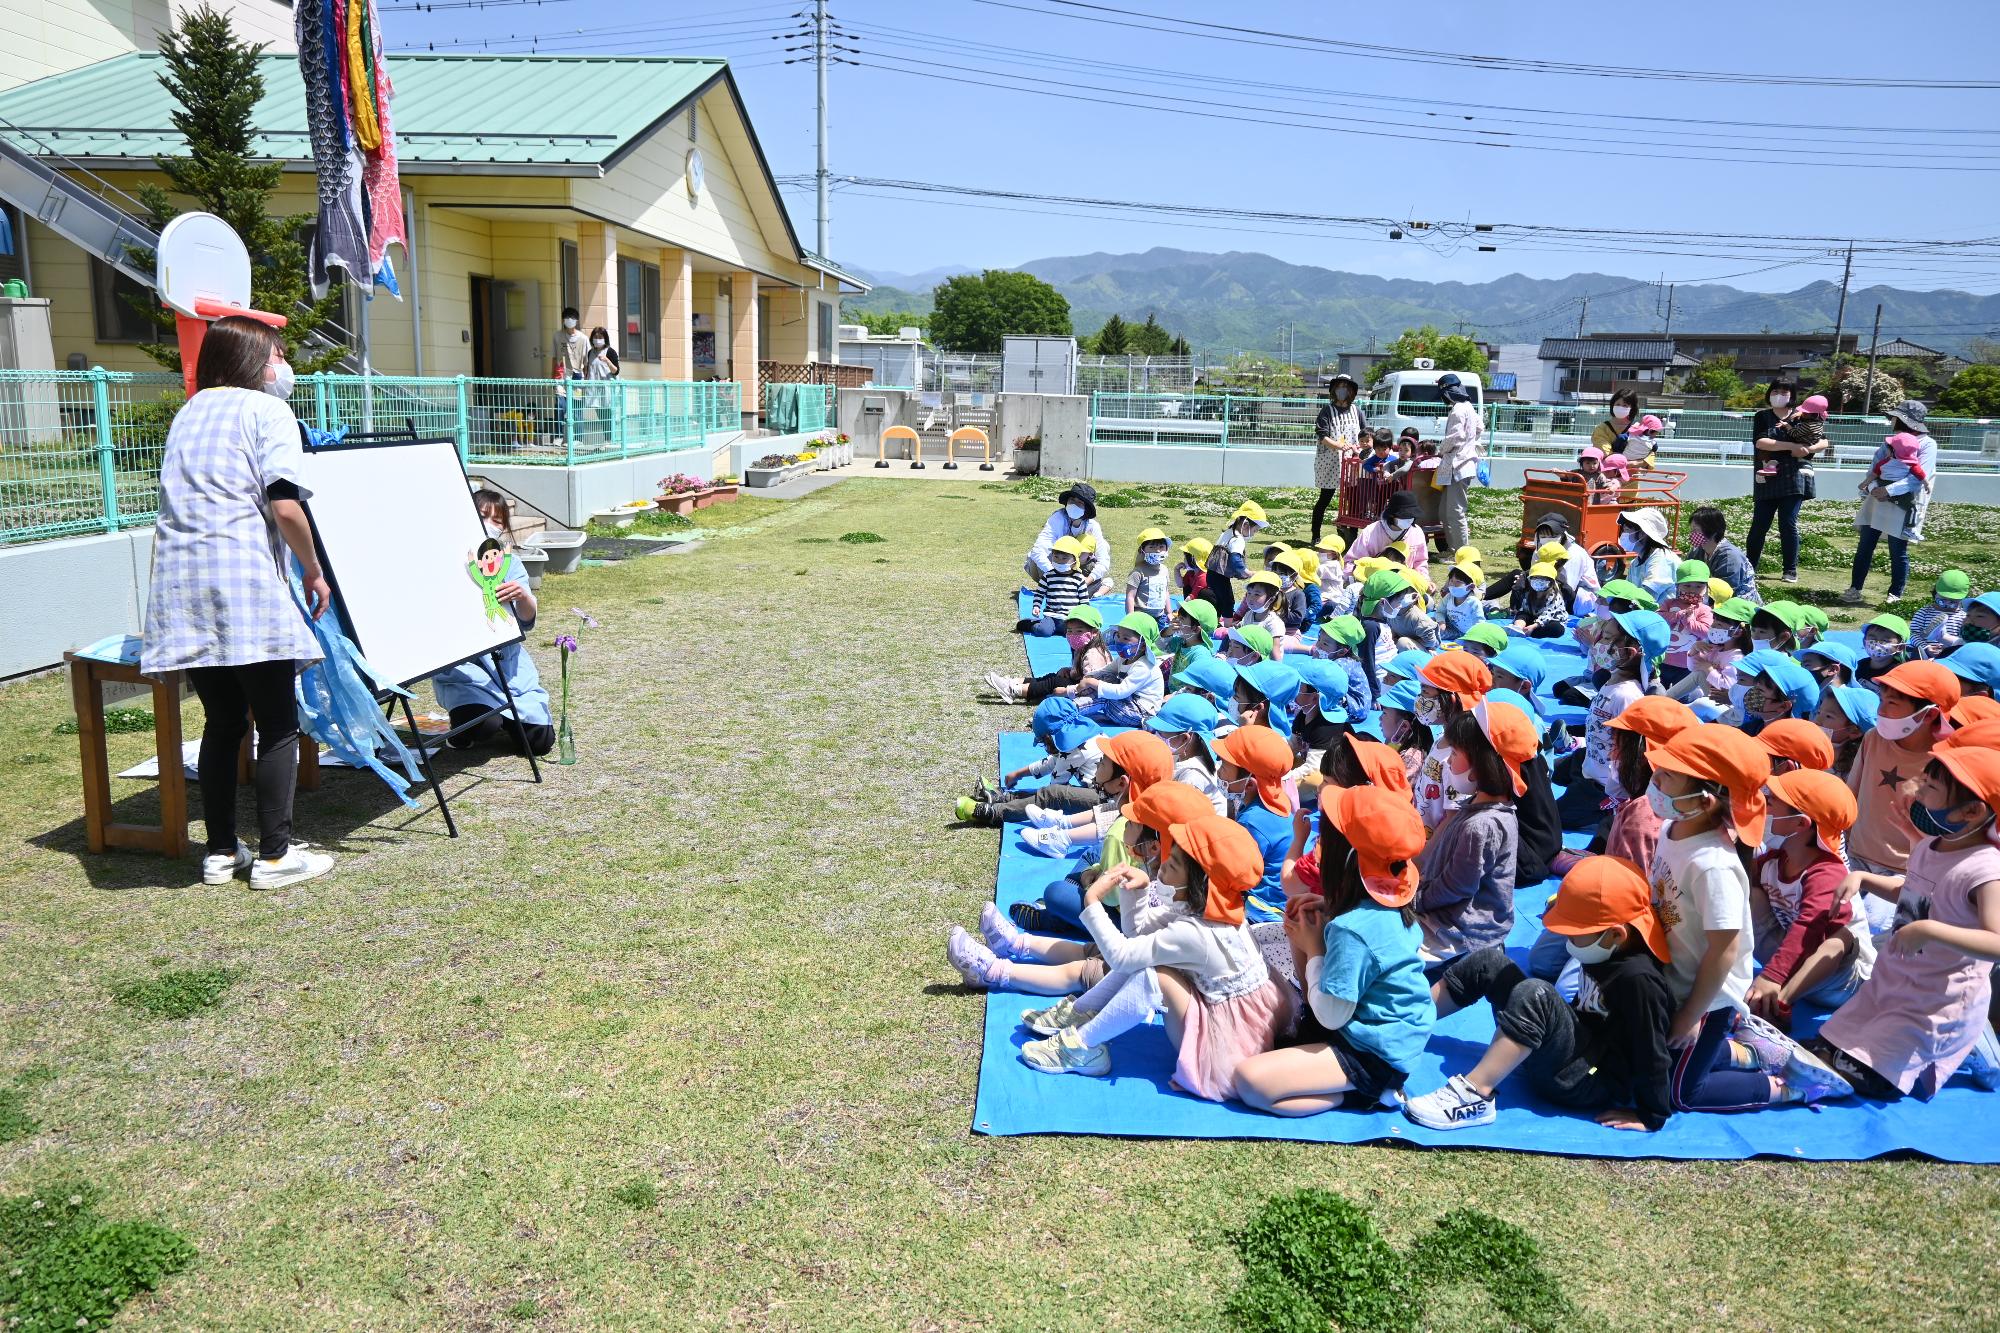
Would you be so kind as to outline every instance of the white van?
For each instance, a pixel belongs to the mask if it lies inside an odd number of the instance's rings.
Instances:
[[[1441,420],[1450,411],[1437,384],[1448,373],[1456,373],[1462,385],[1472,396],[1471,404],[1483,413],[1483,385],[1478,372],[1448,372],[1435,369],[1428,359],[1418,359],[1415,369],[1386,373],[1370,392],[1366,418],[1370,428],[1386,427],[1399,436],[1404,427],[1415,427],[1426,440],[1437,440],[1442,432]]]

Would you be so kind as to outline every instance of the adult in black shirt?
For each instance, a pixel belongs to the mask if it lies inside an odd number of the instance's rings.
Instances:
[[[1767,388],[1766,407],[1756,414],[1753,423],[1753,514],[1744,549],[1754,574],[1774,517],[1779,525],[1784,582],[1797,583],[1799,546],[1798,518],[1803,501],[1816,497],[1814,472],[1807,464],[1811,452],[1791,440],[1787,426],[1796,410],[1791,388],[1774,383]]]

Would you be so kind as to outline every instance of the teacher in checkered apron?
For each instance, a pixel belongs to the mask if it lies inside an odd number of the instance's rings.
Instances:
[[[205,709],[198,773],[207,838],[203,883],[220,886],[248,869],[251,888],[279,888],[328,873],[334,858],[291,839],[299,741],[295,680],[298,670],[321,657],[315,636],[289,587],[287,549],[299,560],[306,601],[315,620],[331,601],[301,500],[310,494],[301,481],[300,426],[287,404],[294,378],[281,341],[269,327],[247,317],[226,317],[209,326],[196,363],[196,391],[174,418],[164,453],[140,668],[149,674],[182,671]],[[255,852],[236,837],[237,756],[252,717],[258,734],[255,777],[260,843]]]

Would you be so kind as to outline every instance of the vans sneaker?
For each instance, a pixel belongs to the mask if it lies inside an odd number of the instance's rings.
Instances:
[[[311,848],[303,843],[293,842],[284,856],[274,860],[257,858],[251,868],[250,887],[255,890],[273,890],[314,879],[329,873],[335,863],[331,854]]]
[[[239,840],[233,853],[213,853],[206,855],[203,862],[202,875],[204,885],[221,885],[229,883],[242,871],[250,867],[254,858],[254,853],[248,845]]]
[[[1482,1095],[1463,1076],[1453,1075],[1444,1086],[1430,1093],[1405,1101],[1402,1107],[1404,1114],[1415,1123],[1437,1130],[1451,1130],[1490,1124],[1497,1117],[1496,1099]]]

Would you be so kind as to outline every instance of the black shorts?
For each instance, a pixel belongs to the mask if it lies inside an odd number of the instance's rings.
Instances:
[[[1331,1031],[1325,1028],[1308,1009],[1303,1009],[1290,1044],[1294,1046],[1321,1043],[1326,1045],[1339,1063],[1352,1091],[1343,1096],[1343,1105],[1355,1110],[1368,1110],[1395,1099],[1391,1096],[1403,1086],[1407,1076],[1379,1056],[1354,1046],[1343,1031]]]

